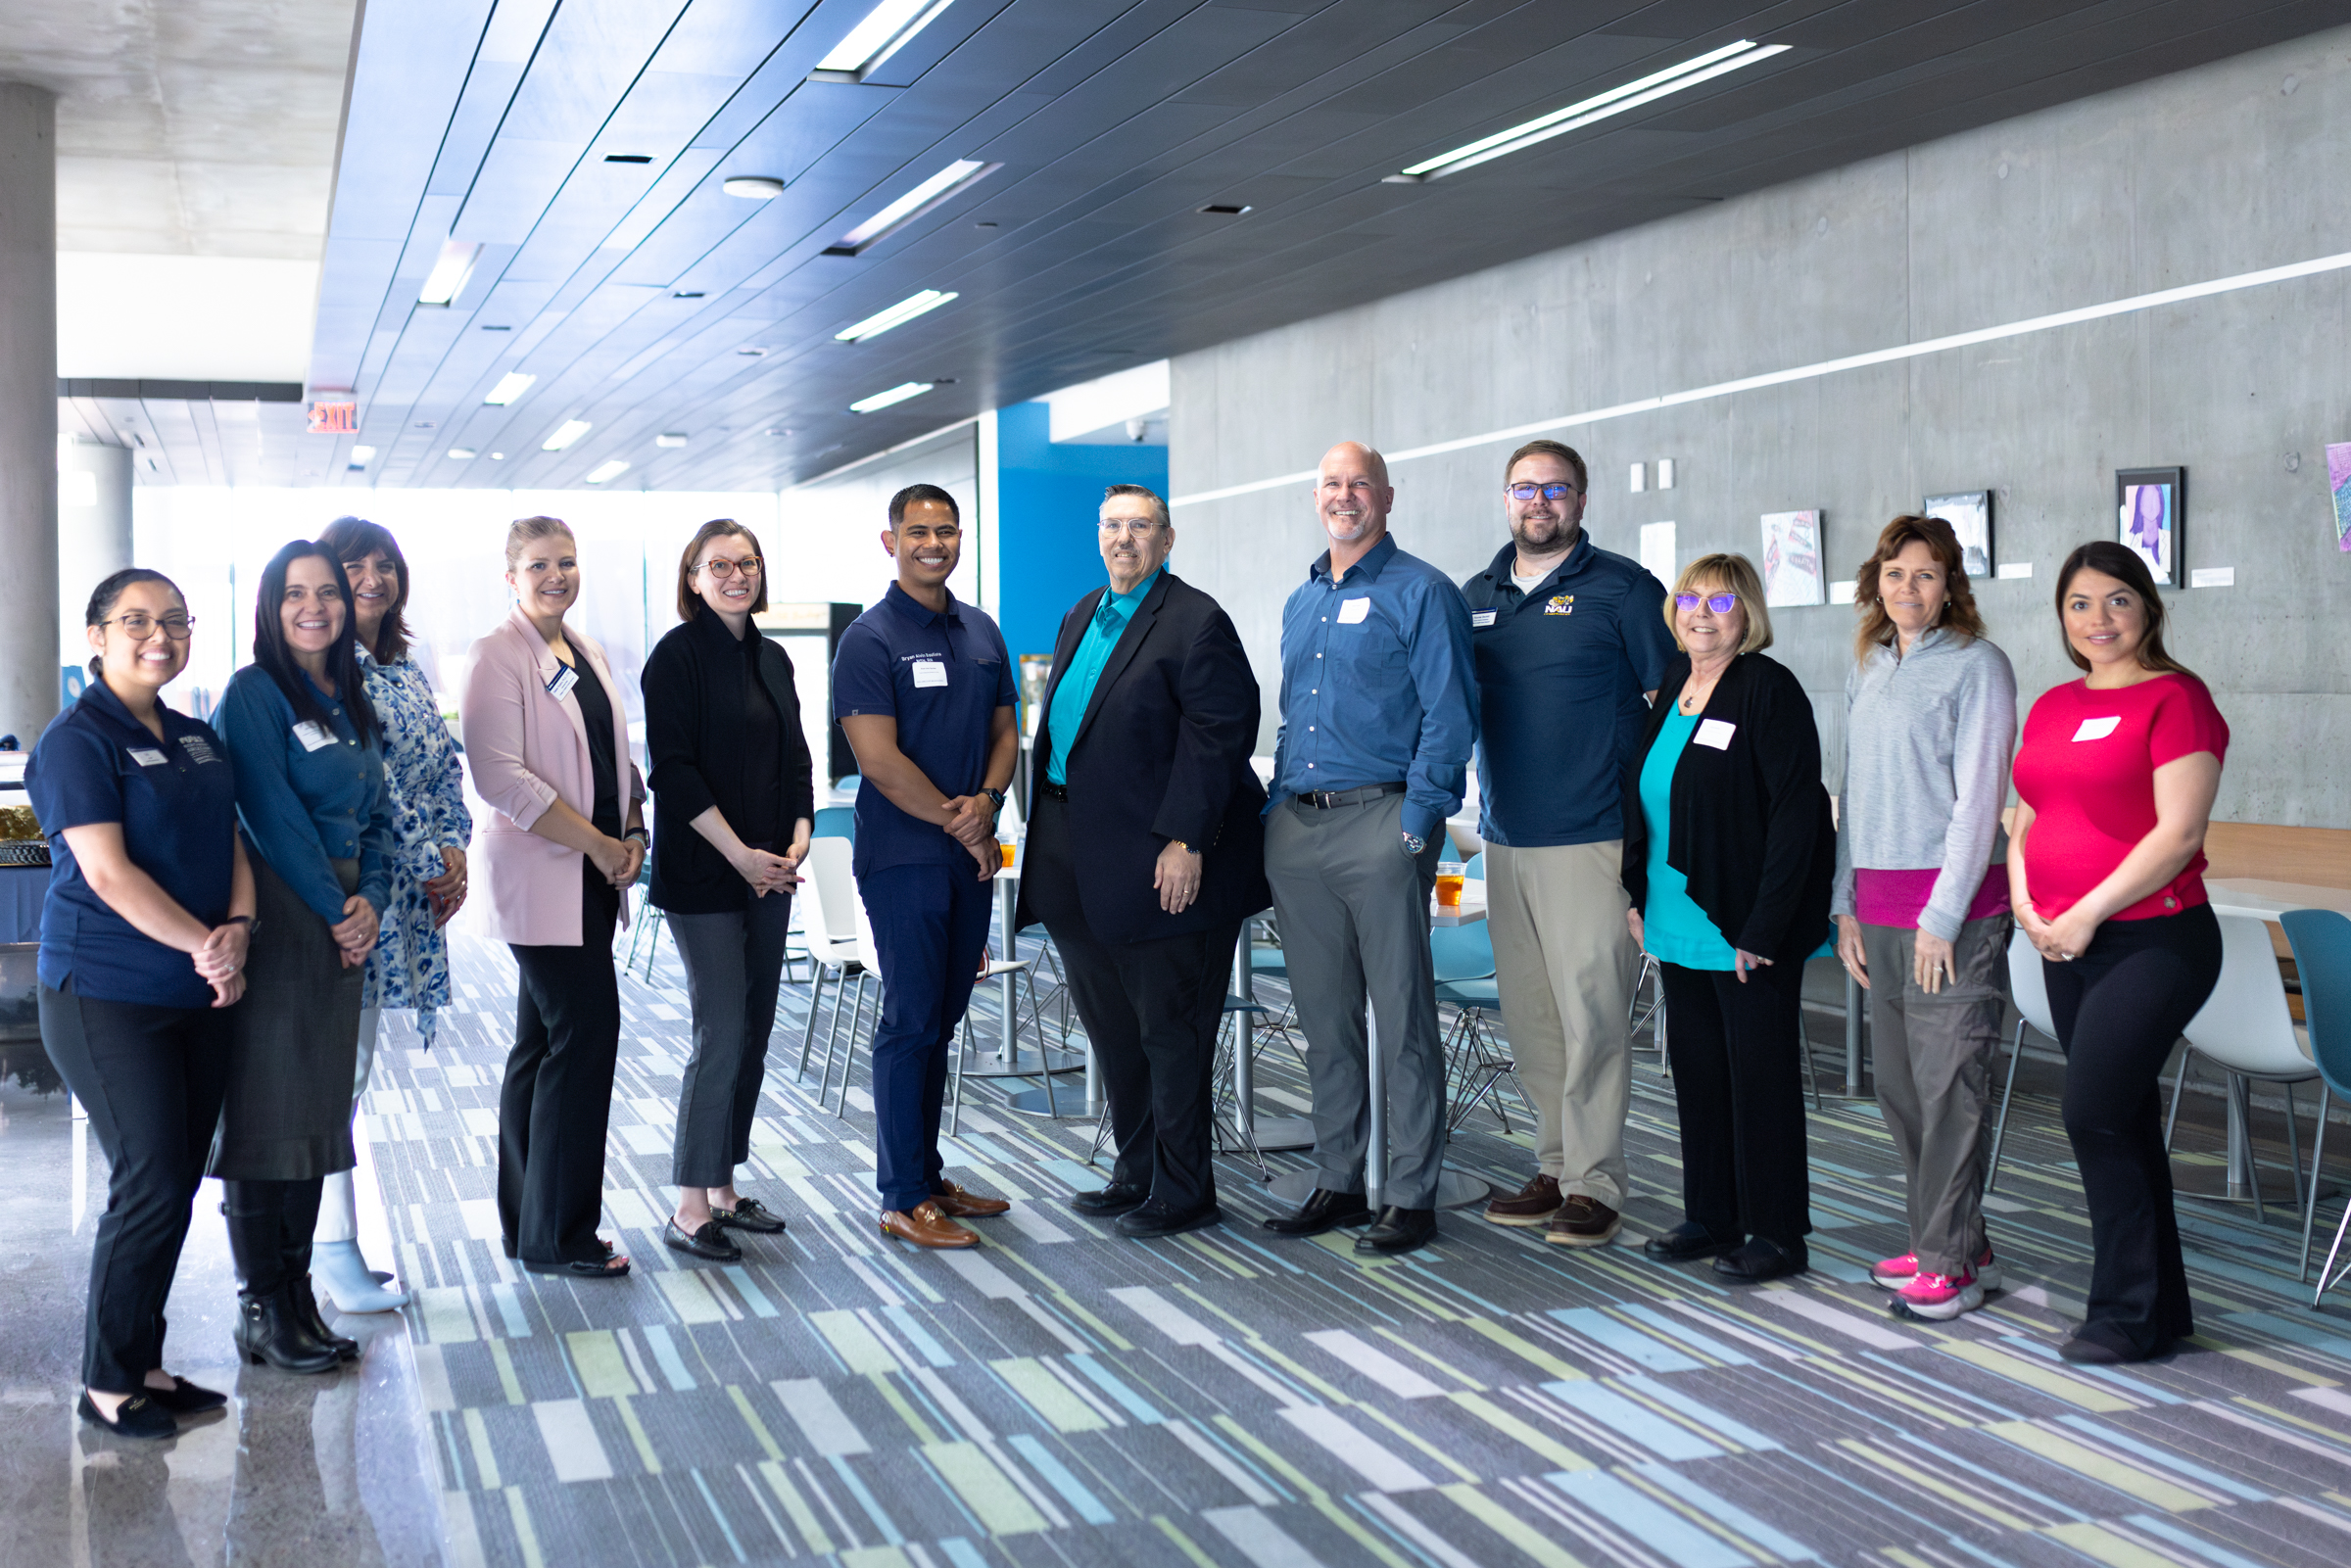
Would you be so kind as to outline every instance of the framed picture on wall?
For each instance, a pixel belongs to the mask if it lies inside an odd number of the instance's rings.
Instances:
[[[1815,509],[1766,514],[1761,516],[1761,562],[1766,607],[1817,605],[1825,602],[1825,577],[1821,550],[1820,512]]]
[[[1963,568],[1973,582],[1991,579],[1995,564],[1992,524],[1992,493],[1986,491],[1928,496],[1922,502],[1922,515],[1943,518],[1952,526],[1962,551]]]
[[[2116,474],[2119,542],[2141,555],[2158,587],[2181,588],[2187,583],[2182,563],[2185,503],[2183,466],[2119,470]]]

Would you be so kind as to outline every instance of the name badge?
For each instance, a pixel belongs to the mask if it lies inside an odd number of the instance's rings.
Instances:
[[[2111,736],[2119,727],[2120,719],[2118,715],[2084,720],[2072,737],[2077,742],[2100,739]]]
[[[917,689],[934,688],[945,688],[948,684],[947,670],[943,662],[936,660],[917,660],[911,665],[914,685]]]
[[[1693,737],[1696,743],[1719,750],[1727,750],[1736,729],[1733,724],[1717,719],[1707,719],[1701,722]]]
[[[1354,624],[1363,622],[1367,619],[1370,605],[1367,595],[1342,600],[1338,617],[1339,624]]]
[[[1470,617],[1473,629],[1489,628],[1496,623],[1498,613],[1496,609],[1489,608],[1485,609],[1472,609]]]
[[[558,700],[569,694],[577,685],[578,675],[574,667],[560,664],[557,674],[545,685],[550,695]]]
[[[293,734],[307,751],[314,751],[334,744],[335,737],[324,726],[316,721],[304,721],[293,726]]]
[[[153,748],[134,747],[128,748],[128,755],[143,767],[163,766],[167,759],[163,752]]]

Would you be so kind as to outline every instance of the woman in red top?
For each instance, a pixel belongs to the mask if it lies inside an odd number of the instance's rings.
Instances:
[[[2230,733],[2204,685],[2163,650],[2164,607],[2141,558],[2116,542],[2095,542],[2076,548],[2060,573],[2057,606],[2070,656],[2087,678],[2046,691],[2027,718],[2013,775],[2019,797],[2009,850],[2010,891],[2019,926],[2041,954],[2052,1019],[2069,1063],[2062,1110],[2090,1212],[2094,1257],[2085,1323],[2060,1352],[2070,1361],[2104,1363],[2148,1359],[2194,1332],[2159,1114],[2158,1075],[2182,1030],[2210,995],[2222,968],[2222,937],[2202,884],[2203,842]]]

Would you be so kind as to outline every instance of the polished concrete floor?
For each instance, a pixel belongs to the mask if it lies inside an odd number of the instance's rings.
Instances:
[[[2351,1545],[2351,1332],[2297,1300],[2294,1229],[2228,1206],[2183,1205],[2200,1338],[2172,1360],[2115,1372],[2081,1372],[2053,1357],[2087,1275],[2086,1233],[2045,1069],[2031,1064],[1992,1214],[2012,1288],[1956,1325],[1895,1321],[1863,1268],[1898,1244],[1898,1187],[1873,1105],[1831,1098],[1813,1118],[1815,1271],[1795,1287],[1744,1293],[1642,1260],[1632,1244],[1679,1216],[1671,1090],[1644,1056],[1630,1136],[1637,1191],[1619,1246],[1581,1254],[1450,1213],[1438,1246],[1404,1261],[1360,1262],[1345,1244],[1274,1243],[1251,1222],[1274,1207],[1243,1159],[1220,1164],[1227,1226],[1155,1247],[1117,1241],[1059,1202],[1084,1183],[1090,1122],[1021,1117],[978,1089],[948,1159],[962,1180],[1020,1200],[969,1254],[920,1255],[872,1232],[870,1106],[860,1066],[840,1117],[793,1077],[798,1019],[781,1028],[744,1185],[792,1221],[725,1269],[679,1259],[656,1242],[686,1019],[666,943],[649,985],[631,979],[605,1187],[610,1231],[640,1265],[625,1283],[522,1276],[500,1254],[490,1199],[497,1075],[512,996],[504,952],[463,944],[460,1000],[429,1056],[394,1026],[368,1110],[367,1247],[419,1288],[408,1313],[341,1323],[368,1343],[358,1369],[316,1380],[237,1365],[227,1339],[233,1280],[209,1186],[170,1307],[173,1369],[236,1395],[229,1409],[160,1447],[110,1440],[72,1415],[83,1275],[105,1164],[24,1049],[0,1066],[0,1564],[704,1564],[837,1561],[858,1568],[1058,1565],[1716,1568],[1812,1558],[1914,1568],[1994,1562],[2230,1568],[2339,1563]],[[1456,1164],[1513,1185],[1527,1166],[1525,1127],[1478,1113],[1454,1145]],[[2214,1174],[2209,1104],[2192,1103],[2182,1132],[2183,1177]],[[1294,1058],[1267,1048],[1265,1110],[1304,1104]]]

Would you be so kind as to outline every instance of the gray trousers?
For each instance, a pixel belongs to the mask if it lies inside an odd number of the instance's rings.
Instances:
[[[1954,1275],[1971,1266],[1988,1246],[1980,1203],[1987,1171],[1991,1124],[1986,1115],[1991,1069],[2000,1036],[2004,995],[2001,985],[2013,918],[2004,914],[1963,924],[1952,957],[1956,980],[1931,996],[1914,979],[1915,929],[1863,924],[1877,1089],[1883,1117],[1906,1172],[1911,1246],[1922,1271]]]
[[[733,1184],[735,1167],[748,1160],[750,1135],[763,1078],[767,1048],[776,1016],[791,906],[790,893],[777,892],[751,899],[744,912],[665,914],[686,973],[693,1022],[693,1052],[684,1071],[675,1134],[672,1182],[682,1187],[719,1188]]]
[[[1374,1016],[1385,1076],[1389,1164],[1382,1198],[1386,1206],[1432,1209],[1446,1136],[1446,1078],[1434,994],[1427,905],[1443,844],[1434,839],[1418,858],[1406,855],[1400,834],[1404,795],[1320,811],[1286,801],[1269,813],[1265,855],[1294,1005],[1307,1037],[1319,1186],[1334,1192],[1363,1193],[1369,1119],[1367,999]]]

